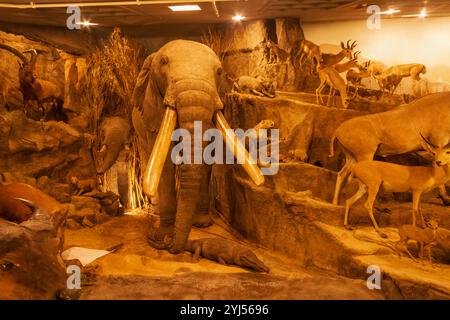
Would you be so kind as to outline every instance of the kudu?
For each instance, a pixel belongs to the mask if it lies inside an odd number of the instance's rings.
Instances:
[[[350,198],[346,202],[344,225],[348,228],[348,216],[350,207],[366,193],[369,193],[365,206],[376,230],[381,236],[385,238],[385,234],[381,232],[373,215],[373,205],[381,186],[385,191],[396,192],[412,192],[413,199],[412,226],[416,227],[416,216],[418,212],[421,217],[423,227],[426,225],[420,207],[420,199],[422,194],[432,190],[439,186],[443,185],[450,180],[450,142],[443,146],[434,145],[429,139],[425,138],[420,134],[422,139],[423,148],[433,155],[435,164],[431,167],[419,166],[408,166],[378,161],[365,161],[359,162],[353,165],[350,170],[352,176],[358,181],[359,187],[358,191]]]
[[[332,204],[338,204],[341,187],[346,180],[354,163],[361,161],[373,160],[375,154],[385,156],[418,151],[423,149],[421,134],[428,137],[436,145],[446,145],[450,139],[450,92],[441,92],[427,95],[407,105],[400,106],[392,110],[380,113],[352,118],[342,123],[336,130],[331,138],[330,151],[330,156],[334,156],[334,144],[337,139],[346,158],[345,164],[337,176],[335,191]],[[446,193],[444,183],[439,188],[441,198],[446,205],[450,205],[450,202]]]

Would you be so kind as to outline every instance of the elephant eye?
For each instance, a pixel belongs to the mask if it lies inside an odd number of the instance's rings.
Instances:
[[[0,270],[3,271],[7,271],[14,267],[14,264],[11,262],[7,261],[0,263]]]
[[[165,65],[168,64],[169,61],[167,56],[163,55],[165,56],[162,56],[160,61],[161,65]]]

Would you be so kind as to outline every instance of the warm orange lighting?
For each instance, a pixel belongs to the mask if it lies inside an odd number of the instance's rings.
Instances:
[[[400,11],[401,10],[391,8],[386,11],[380,12],[380,14],[391,15],[395,13],[399,13]]]
[[[84,27],[95,26],[99,25],[97,23],[93,23],[89,21],[83,21],[81,22],[77,22],[75,23]]]
[[[420,18],[425,18],[427,15],[426,7],[425,9],[424,7],[418,16]]]
[[[197,5],[177,5],[175,6],[169,6],[169,9],[173,11],[199,11],[202,9]]]
[[[232,17],[232,20],[235,21],[239,22],[245,19],[246,17],[239,14],[236,15]]]

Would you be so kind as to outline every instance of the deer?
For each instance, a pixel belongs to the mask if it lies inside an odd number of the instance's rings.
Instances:
[[[352,40],[348,40],[345,46],[343,42],[340,43],[341,47],[341,51],[340,52],[336,54],[322,53],[321,56],[322,63],[326,66],[332,66],[337,64],[345,58],[352,59],[353,55],[353,50],[357,45],[357,41],[354,41],[351,45],[350,42]]]
[[[335,90],[339,91],[341,97],[343,108],[347,109],[349,105],[349,98],[347,94],[347,88],[346,84],[344,80],[340,75],[338,71],[332,66],[326,66],[318,69],[320,84],[316,91],[316,100],[317,104],[324,104],[321,93],[327,84],[330,88],[327,101],[327,106],[329,106],[331,102],[331,94],[333,91],[333,98]]]
[[[40,79],[35,76],[35,66],[37,58],[37,51],[32,49],[25,51],[31,53],[31,58],[28,60],[23,53],[12,47],[2,44],[0,44],[0,49],[4,49],[14,54],[22,61],[22,64],[19,63],[19,88],[22,93],[24,101],[24,112],[27,116],[27,110],[29,105],[29,101],[33,100],[37,101],[39,107],[44,117],[46,115],[46,111],[42,103],[49,101],[53,102],[53,107],[57,112],[61,112],[62,110],[63,101],[62,92],[58,86],[51,82],[46,80]]]
[[[350,198],[346,202],[344,222],[344,227],[349,228],[348,222],[348,218],[350,207],[364,195],[368,194],[367,200],[365,204],[374,227],[377,233],[383,238],[387,238],[386,234],[381,231],[373,215],[373,205],[381,186],[385,191],[396,192],[412,192],[413,199],[412,222],[412,226],[416,228],[416,215],[420,214],[423,228],[425,225],[425,221],[420,208],[420,200],[423,193],[428,192],[450,181],[450,143],[443,145],[436,145],[431,142],[429,138],[425,138],[420,132],[423,148],[434,157],[433,166],[429,167],[421,166],[408,166],[374,160],[363,161],[353,164],[350,170],[350,177],[355,178],[358,182],[359,187],[356,193]]]
[[[337,140],[345,156],[345,164],[338,173],[332,203],[338,205],[341,188],[350,174],[350,170],[356,162],[372,160],[376,154],[383,156],[415,152],[423,150],[423,143],[420,134],[422,133],[437,145],[446,145],[450,139],[450,92],[441,92],[427,95],[420,98],[407,105],[400,106],[390,111],[356,117],[343,122],[335,131],[331,138],[330,149],[330,157],[334,157],[334,144]],[[439,188],[439,196],[445,205],[450,205],[450,199],[447,195],[444,183]]]
[[[322,62],[322,57],[320,47],[312,42],[303,38],[293,49],[291,52],[291,59],[294,66],[298,68],[302,67],[305,62],[308,61],[312,62],[316,71],[316,73]],[[310,69],[310,73],[312,74],[312,69]],[[296,66],[296,62],[298,63]]]

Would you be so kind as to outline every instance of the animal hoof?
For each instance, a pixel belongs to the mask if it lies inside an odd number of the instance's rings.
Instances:
[[[345,225],[345,229],[350,230],[350,231],[354,230],[354,227],[347,225]]]

